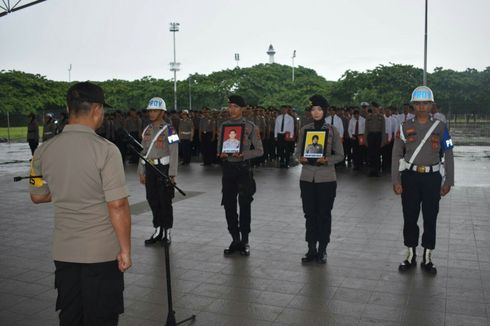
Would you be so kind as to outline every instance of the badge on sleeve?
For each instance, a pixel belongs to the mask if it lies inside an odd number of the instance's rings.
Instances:
[[[38,178],[31,178],[29,179],[29,183],[33,186],[37,188],[41,188],[46,182],[40,177],[36,177]],[[31,161],[30,175],[31,177],[39,175],[35,169]]]
[[[168,132],[168,137],[167,137],[169,145],[170,144],[177,143],[179,142],[179,138],[177,133],[175,133],[174,128],[170,126],[169,125]]]
[[[448,130],[449,129],[445,128],[444,132],[441,138],[441,147],[443,151],[446,151],[453,148],[454,146],[454,145]]]

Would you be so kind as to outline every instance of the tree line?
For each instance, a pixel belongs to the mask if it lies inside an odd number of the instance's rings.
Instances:
[[[295,81],[291,77],[291,66],[276,64],[261,64],[248,68],[238,68],[224,70],[207,75],[201,74],[192,74],[188,79],[177,82],[178,98],[178,109],[188,109],[191,100],[193,109],[199,109],[204,106],[215,108],[225,107],[229,93],[237,93],[243,96],[248,104],[268,107],[289,104],[300,110],[308,106],[308,98],[314,93],[325,95],[332,105],[341,106],[355,106],[364,101],[376,101],[382,105],[399,107],[409,101],[411,92],[414,88],[422,83],[422,69],[410,65],[394,64],[378,66],[374,69],[363,72],[347,70],[338,81],[328,81],[313,70],[302,66],[295,68]],[[460,72],[448,69],[438,68],[428,75],[428,86],[433,89],[436,100],[445,112],[449,111],[457,113],[490,112],[490,66],[483,70],[469,69]],[[0,73],[0,112],[14,112],[25,113],[63,109],[65,105],[65,94],[71,83],[60,81],[52,81],[38,74],[33,74],[17,71],[2,71]],[[125,110],[132,108],[140,109],[145,107],[148,100],[154,96],[161,96],[166,100],[168,108],[173,108],[173,81],[148,77],[131,81],[114,79],[97,83],[105,90],[108,103],[118,109]]]

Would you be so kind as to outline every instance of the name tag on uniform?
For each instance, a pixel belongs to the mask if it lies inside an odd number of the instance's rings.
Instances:
[[[172,134],[174,135],[169,135],[168,138],[168,143],[170,144],[174,143],[179,142],[179,138],[177,134]]]

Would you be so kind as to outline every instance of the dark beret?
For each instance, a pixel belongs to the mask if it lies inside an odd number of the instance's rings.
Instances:
[[[246,105],[245,101],[244,100],[241,96],[237,95],[230,95],[228,99],[229,104],[234,104],[240,107],[245,107]]]
[[[323,96],[317,94],[315,95],[314,95],[309,98],[312,107],[313,106],[319,106],[323,109],[325,109],[329,107],[329,103],[328,102]]]

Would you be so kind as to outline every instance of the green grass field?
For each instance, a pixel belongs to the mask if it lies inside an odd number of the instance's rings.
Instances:
[[[10,130],[10,140],[14,142],[26,142],[27,132],[27,127],[11,127]],[[8,137],[9,133],[8,128],[0,128],[0,139],[8,139]],[[40,137],[41,136],[43,131],[43,127],[41,125],[39,128]]]

